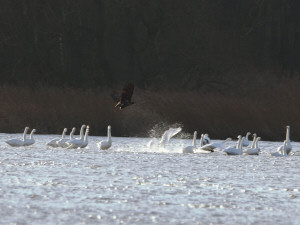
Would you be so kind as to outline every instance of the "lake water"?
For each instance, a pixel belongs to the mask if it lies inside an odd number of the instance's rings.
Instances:
[[[221,149],[211,154],[181,154],[182,147],[191,144],[191,140],[172,139],[165,149],[149,149],[145,146],[150,139],[146,138],[119,138],[113,137],[113,147],[107,151],[98,150],[96,143],[105,137],[90,137],[88,148],[82,149],[70,150],[46,147],[45,142],[57,136],[51,135],[35,135],[36,142],[33,146],[16,148],[9,147],[4,141],[13,137],[21,137],[21,134],[0,134],[0,224],[186,224],[300,224],[300,143],[292,142],[294,155],[286,157],[273,157],[268,153],[275,151],[281,143],[277,142],[259,142],[262,152],[259,156],[226,156]],[[234,141],[226,144],[233,145]]]

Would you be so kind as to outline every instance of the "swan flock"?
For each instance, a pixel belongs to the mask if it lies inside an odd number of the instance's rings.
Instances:
[[[260,155],[261,150],[258,144],[261,139],[254,132],[251,146],[249,138],[251,133],[247,131],[246,136],[238,135],[238,139],[234,146],[225,146],[225,142],[232,141],[231,137],[226,139],[227,140],[216,142],[212,142],[207,133],[201,134],[200,136],[199,147],[196,142],[197,138],[197,131],[194,131],[193,137],[191,145],[185,146],[182,149],[182,153],[209,153],[213,152],[217,149],[221,149],[226,155]],[[74,138],[74,134],[77,128],[73,127],[68,137],[66,138],[67,128],[64,128],[61,136],[50,140],[46,143],[46,147],[72,149],[83,148],[87,147],[89,142],[88,139],[89,131],[90,127],[83,124],[80,130],[79,138]],[[6,143],[12,147],[30,146],[35,143],[34,134],[37,130],[35,129],[30,130],[32,131],[28,135],[29,127],[25,127],[22,137],[7,140]],[[161,137],[160,141],[154,138],[149,141],[147,145],[148,148],[159,147],[166,147],[171,138],[177,134],[183,129],[179,127],[180,128],[171,128],[165,131]],[[270,155],[280,157],[287,156],[292,152],[292,147],[290,137],[290,126],[286,126],[286,137],[282,145],[279,146],[276,152],[272,152]],[[102,140],[96,143],[99,150],[109,150],[112,146],[111,126],[107,125],[107,140]]]

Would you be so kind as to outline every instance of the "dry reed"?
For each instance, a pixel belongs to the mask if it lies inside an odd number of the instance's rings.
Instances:
[[[1,105],[0,112],[0,132],[21,132],[26,125],[37,129],[39,133],[60,133],[64,127],[80,127],[83,123],[91,125],[91,135],[106,135],[106,125],[112,124],[112,132],[114,136],[148,136],[151,128],[162,121],[166,124],[179,123],[183,124],[185,132],[192,132],[196,130],[201,133],[209,133],[212,138],[218,138],[235,137],[239,134],[244,134],[248,131],[255,132],[265,140],[283,140],[285,136],[285,125],[291,125],[291,137],[293,141],[300,140],[300,109],[299,102],[300,96],[299,81],[285,81],[278,84],[274,84],[248,93],[246,88],[241,91],[239,95],[232,91],[228,91],[224,93],[195,91],[155,91],[136,89],[133,98],[136,104],[121,111],[114,108],[114,103],[111,97],[109,89],[76,89],[68,88],[62,89],[46,87],[38,87],[34,89],[24,87],[0,86],[0,97]]]

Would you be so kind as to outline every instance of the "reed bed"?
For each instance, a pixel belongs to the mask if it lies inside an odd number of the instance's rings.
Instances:
[[[91,126],[90,135],[106,135],[106,128],[109,123],[112,127],[112,136],[149,136],[149,131],[158,124],[165,126],[162,130],[175,123],[182,123],[184,132],[191,133],[195,130],[201,133],[209,133],[212,139],[222,139],[228,137],[235,137],[239,134],[244,134],[248,131],[255,132],[265,140],[283,140],[285,136],[285,125],[291,125],[291,139],[295,141],[300,140],[300,88],[300,82],[287,80],[279,83],[266,86],[258,90],[245,88],[238,90],[229,90],[220,92],[210,91],[196,91],[144,90],[136,88],[133,98],[136,104],[121,111],[115,108],[113,100],[110,96],[111,90],[107,88],[79,89],[68,88],[40,87],[33,88],[25,87],[0,86],[0,99],[1,103],[0,114],[0,132],[5,133],[22,132],[25,126],[35,127],[40,134],[59,134],[65,126],[70,129],[74,126],[78,128],[84,123]],[[161,132],[156,133],[158,137]]]

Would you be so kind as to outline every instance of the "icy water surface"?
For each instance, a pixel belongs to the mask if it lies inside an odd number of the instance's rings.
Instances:
[[[87,149],[73,150],[47,148],[44,144],[56,135],[36,135],[36,142],[34,146],[15,148],[10,147],[3,141],[20,135],[0,134],[0,224],[300,224],[300,158],[297,154],[286,157],[272,157],[268,153],[276,150],[280,143],[276,142],[259,142],[263,154],[256,156],[227,156],[220,150],[211,154],[180,154],[182,146],[190,145],[191,140],[173,139],[165,150],[156,148],[152,149],[145,148],[149,138],[113,138],[113,147],[108,151],[97,150],[96,142],[104,138],[96,137],[91,137]],[[300,151],[300,143],[292,142],[294,152]],[[227,144],[232,145],[233,141]]]

